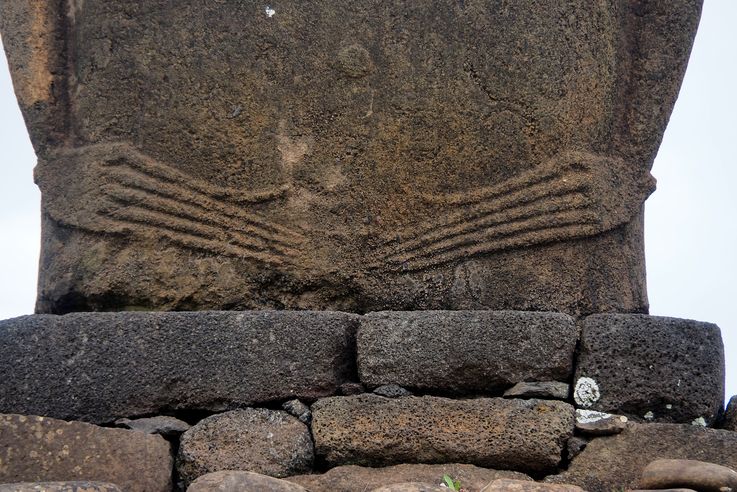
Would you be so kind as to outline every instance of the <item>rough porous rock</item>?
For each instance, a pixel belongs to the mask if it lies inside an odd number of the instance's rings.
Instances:
[[[297,419],[283,411],[248,408],[214,415],[204,419],[182,435],[176,463],[179,475],[185,483],[190,483],[198,477],[211,472],[229,470],[250,471],[279,478],[307,472],[311,469],[314,457],[313,445],[308,427]]]
[[[492,482],[482,489],[481,492],[586,492],[578,486],[567,484],[549,484],[507,479],[499,479]]]
[[[118,426],[150,434],[159,434],[168,439],[176,438],[191,427],[188,423],[174,417],[168,416],[158,416],[149,418],[129,419],[125,418],[116,420],[115,423]]]
[[[726,408],[721,425],[723,429],[732,431],[737,432],[737,395],[732,396]]]
[[[124,492],[117,485],[109,483],[85,481],[67,481],[63,482],[35,482],[0,484],[0,492]]]
[[[0,414],[0,483],[62,481],[97,481],[117,484],[122,490],[146,492],[170,492],[173,462],[170,444],[161,437],[123,429],[104,428],[80,422],[68,422],[44,417]]]
[[[654,186],[649,171],[678,92],[700,15],[701,0],[522,2],[435,0],[423,3],[341,0],[278,3],[90,0],[76,2],[17,0],[0,3],[0,28],[18,98],[39,162],[35,176],[43,194],[43,238],[37,309],[41,312],[150,308],[174,310],[278,308],[364,311],[387,309],[507,309],[576,312],[646,310],[641,205]]]
[[[576,382],[587,378],[597,383],[599,398],[592,398],[589,404],[580,405],[592,410],[615,413],[662,422],[691,422],[702,417],[707,424],[713,423],[723,406],[725,369],[723,345],[719,328],[713,324],[681,319],[639,315],[615,314],[601,314],[587,317],[584,322],[576,372]]]
[[[552,401],[485,398],[458,400],[428,396],[422,397],[386,398],[375,395],[322,398],[312,406],[313,418],[312,428],[317,454],[330,466],[349,464],[376,466],[401,463],[431,463],[464,462],[491,468],[517,470],[525,472],[549,472],[558,465],[565,440],[572,435],[574,423],[573,408],[564,402]]]
[[[589,442],[589,439],[581,436],[574,436],[569,438],[566,444],[566,456],[569,461],[579,454],[586,446]]]
[[[500,390],[518,382],[533,380],[568,380],[573,371],[573,358],[579,331],[572,318],[563,314],[553,313],[474,311],[420,311],[416,312],[389,312],[371,313],[361,318],[357,341],[359,377],[364,384],[370,387],[394,383],[410,388],[452,391],[489,391]]]
[[[307,492],[306,489],[294,483],[252,472],[244,471],[218,471],[201,476],[191,483],[186,492],[298,492]]]
[[[640,482],[640,487],[647,489],[687,488],[704,492],[726,492],[724,489],[737,490],[737,471],[723,466],[696,460],[668,459],[660,459],[648,464],[644,470]]]
[[[334,467],[323,474],[313,474],[288,477],[287,480],[300,484],[311,492],[329,491],[334,492],[363,492],[387,485],[410,482],[417,482],[435,484],[443,483],[443,476],[447,474],[459,482],[470,491],[480,490],[491,481],[502,478],[507,478],[519,480],[532,480],[522,473],[510,471],[501,471],[464,464],[444,463],[446,464],[405,464],[376,468],[351,465]]]
[[[436,485],[424,483],[412,482],[410,483],[403,483],[384,486],[374,489],[370,492],[447,492],[449,488]]]
[[[258,312],[137,313],[77,313],[64,316],[34,315],[0,321],[0,412],[47,415],[52,417],[101,423],[113,423],[117,418],[170,412],[174,410],[203,410],[215,412],[260,402],[294,398],[313,398],[335,394],[341,384],[355,378],[354,343],[357,316],[342,313],[316,312],[264,311]]]
[[[639,487],[639,481],[646,466],[656,459],[684,459],[706,461],[733,469],[737,469],[737,433],[689,425],[652,423],[654,424],[631,424],[621,434],[593,439],[579,455],[573,459],[567,470],[559,475],[546,477],[546,482],[576,484],[590,492],[609,492],[620,489],[634,489]]]
[[[555,399],[566,400],[570,391],[570,386],[568,383],[553,381],[547,381],[545,382],[521,382],[516,384],[511,388],[505,391],[503,397],[526,398]]]

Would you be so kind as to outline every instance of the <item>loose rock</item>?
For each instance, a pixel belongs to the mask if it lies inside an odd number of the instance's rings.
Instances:
[[[620,434],[593,439],[579,455],[573,459],[567,470],[559,475],[546,477],[546,483],[568,483],[578,485],[590,492],[610,492],[614,489],[631,489],[639,487],[639,480],[647,464],[657,459],[693,459],[714,463],[733,469],[737,468],[737,433],[693,426],[689,424],[640,424],[632,423]]]
[[[576,409],[576,429],[585,434],[596,436],[601,436],[615,434],[622,432],[626,428],[628,420],[627,417],[588,410]]]
[[[494,481],[483,488],[481,492],[586,492],[578,486],[567,484],[548,484],[524,481],[505,479],[500,479]]]
[[[311,421],[311,412],[308,406],[298,400],[292,400],[285,402],[281,407],[291,415],[299,419],[302,423],[309,424]]]
[[[521,381],[568,380],[573,370],[573,355],[578,337],[578,330],[571,318],[565,314],[500,311],[418,311],[414,312],[387,312],[371,313],[361,318],[357,340],[359,377],[366,386],[373,387],[388,384],[397,384],[410,389],[454,391],[499,391]]]
[[[317,453],[328,465],[357,464],[372,466],[402,463],[441,463],[451,461],[461,461],[485,467],[533,472],[551,471],[558,465],[565,440],[572,435],[574,423],[573,408],[566,403],[553,401],[489,398],[458,400],[426,396],[391,399],[373,395],[359,395],[350,397],[336,397],[319,400],[312,406],[313,418],[312,429]]]
[[[67,422],[44,417],[0,414],[0,483],[21,482],[70,481],[76,480],[96,481],[116,484],[125,491],[167,492],[171,491],[171,475],[173,463],[170,444],[161,437],[123,429],[105,428],[79,422]]]
[[[380,487],[372,490],[372,492],[448,492],[449,488],[438,485],[434,485],[425,483],[419,483],[416,482],[412,483],[406,483],[394,484]]]
[[[390,384],[377,387],[373,391],[374,394],[391,398],[395,398],[407,396],[411,396],[413,394],[411,392],[400,386],[394,384]]]
[[[296,484],[283,480],[247,471],[219,471],[200,476],[187,488],[187,492],[299,492],[307,492],[306,489]]]
[[[576,373],[576,382],[588,378],[597,384],[600,395],[587,405],[577,400],[579,406],[599,411],[623,414],[641,419],[648,414],[653,421],[689,423],[701,417],[708,424],[712,424],[722,409],[724,390],[724,356],[720,329],[714,324],[681,319],[629,314],[600,314],[587,317],[584,322]]]
[[[0,484],[0,492],[124,492],[117,485],[109,483],[85,481],[69,481],[67,482],[33,482],[5,484]]]
[[[149,434],[158,434],[168,439],[178,438],[179,435],[188,430],[191,426],[185,422],[176,418],[168,416],[155,416],[157,417],[135,419],[131,420],[126,418],[116,420],[115,424],[120,427],[142,432]]]
[[[96,423],[110,423],[121,417],[152,414],[175,410],[204,410],[219,412],[260,402],[301,398],[310,399],[335,394],[339,386],[355,373],[354,340],[357,316],[343,313],[318,312],[262,311],[258,312],[202,312],[82,313],[63,316],[35,315],[0,321],[0,412],[35,414]]]
[[[504,397],[552,399],[567,400],[570,389],[570,386],[566,383],[554,381],[548,381],[544,382],[521,382],[504,392]]]
[[[466,464],[450,464],[403,464],[379,468],[374,468],[351,465],[335,467],[322,474],[303,475],[290,477],[285,479],[299,484],[311,491],[350,492],[362,492],[383,486],[399,483],[414,482],[433,484],[441,484],[446,474],[457,480],[467,489],[473,491],[479,490],[491,481],[500,478],[508,478],[520,480],[532,480],[522,473],[509,471],[499,471]]]
[[[725,488],[737,491],[737,472],[727,467],[701,461],[677,459],[660,459],[652,462],[644,469],[640,483],[641,488],[647,489],[687,488],[697,490],[701,492],[725,492]],[[732,450],[737,453],[737,448]]]
[[[307,426],[286,412],[263,409],[248,408],[215,415],[202,420],[182,435],[177,461],[177,469],[182,480],[187,484],[205,474],[217,471],[231,470],[250,471],[279,478],[306,472],[311,469],[314,456],[312,440]]]

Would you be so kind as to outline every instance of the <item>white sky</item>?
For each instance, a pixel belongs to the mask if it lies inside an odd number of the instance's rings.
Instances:
[[[727,357],[727,395],[737,394],[737,160],[737,7],[736,0],[706,0],[701,23],[682,90],[653,170],[658,182],[658,189],[646,204],[646,247],[651,314],[711,321],[721,326]],[[34,304],[39,246],[39,192],[31,180],[35,157],[13,94],[4,54],[0,63],[0,232],[0,319],[32,313]]]

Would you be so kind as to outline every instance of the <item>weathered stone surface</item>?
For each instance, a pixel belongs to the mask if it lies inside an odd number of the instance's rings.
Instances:
[[[737,395],[732,396],[727,406],[722,422],[722,428],[732,431],[737,432]]]
[[[596,382],[600,394],[587,408],[600,411],[624,414],[642,419],[646,414],[652,420],[664,422],[691,422],[701,417],[708,424],[713,423],[722,408],[724,393],[724,353],[720,330],[716,325],[688,320],[640,315],[602,314],[585,318],[575,380],[589,378]]]
[[[504,392],[504,397],[555,399],[566,400],[570,391],[570,385],[564,382],[550,381],[544,382],[521,382]]]
[[[311,492],[319,492],[328,490],[332,492],[362,492],[383,486],[406,482],[441,483],[446,474],[459,481],[463,486],[471,491],[480,490],[491,481],[501,478],[507,478],[521,480],[532,480],[522,473],[510,471],[501,471],[478,467],[473,465],[445,463],[446,464],[403,464],[379,468],[375,468],[350,465],[335,467],[322,474],[316,474],[288,477],[287,480],[300,484]]]
[[[354,344],[356,317],[348,314],[324,312],[255,312],[137,313],[82,313],[63,316],[35,315],[0,321],[0,411],[42,415],[101,423],[112,422],[118,418],[186,409],[220,411],[260,402],[292,398],[312,398],[334,394],[342,383],[355,377]]]
[[[0,484],[0,492],[123,492],[117,485],[109,483],[85,481],[67,481],[65,482],[30,482],[22,483]]]
[[[187,492],[302,492],[308,492],[304,488],[294,483],[256,473],[244,471],[219,471],[200,476],[187,488]]]
[[[372,492],[447,492],[449,488],[437,485],[413,482],[411,483],[403,483],[384,486],[372,490]]]
[[[309,425],[311,421],[312,417],[309,407],[300,401],[296,399],[285,402],[282,407],[286,412],[293,416],[297,418],[302,422]]]
[[[616,434],[622,432],[627,426],[628,421],[627,417],[588,410],[576,409],[576,429],[582,433],[593,436],[598,436]]]
[[[453,391],[486,391],[499,390],[518,382],[532,380],[567,380],[573,371],[573,356],[578,336],[578,329],[570,316],[552,313],[473,311],[420,311],[416,312],[389,312],[371,313],[361,318],[357,342],[359,376],[364,384],[370,387],[393,383],[412,388]]]
[[[725,492],[725,488],[733,491],[737,489],[737,472],[729,468],[711,463],[696,460],[668,459],[659,459],[647,465],[644,470],[640,482],[641,487],[647,489],[687,488],[704,492]]]
[[[351,397],[336,397],[321,399],[312,406],[313,416],[312,430],[317,454],[329,465],[355,464],[372,466],[402,463],[430,463],[463,462],[491,468],[517,470],[525,472],[548,472],[557,466],[565,440],[572,434],[574,422],[572,406],[557,401],[490,399],[454,400],[436,397],[408,397],[393,399],[372,395],[359,395]]]
[[[104,428],[80,422],[67,422],[43,417],[2,414],[0,418],[0,483],[59,481],[94,481],[115,483],[125,491],[166,492],[171,491],[171,477],[173,462],[169,443],[161,437],[122,429]]]
[[[248,408],[215,415],[204,419],[182,435],[177,461],[177,468],[179,475],[185,483],[190,483],[198,477],[211,472],[230,470],[250,471],[279,478],[307,472],[311,469],[314,457],[314,450],[308,427],[297,419],[283,411]]]
[[[168,439],[175,438],[184,432],[188,430],[191,426],[185,422],[176,418],[169,416],[157,416],[148,418],[130,419],[125,418],[116,420],[115,424],[120,427],[142,432],[149,434],[159,434]]]
[[[616,489],[633,489],[638,488],[643,471],[648,464],[657,459],[690,459],[710,462],[734,469],[737,469],[737,433],[700,427],[691,425],[669,424],[633,424],[620,434],[593,439],[579,455],[573,459],[567,471],[555,476],[547,477],[545,481],[555,483],[569,483],[578,485],[590,492],[610,492]]]
[[[566,444],[566,456],[569,461],[579,454],[585,448],[590,439],[579,436],[574,436],[569,438]]]
[[[489,484],[480,491],[483,492],[586,492],[578,486],[567,484],[549,484],[507,479],[498,479]]]
[[[701,0],[660,0],[656,2],[507,2],[502,9],[495,1],[433,0],[429,3],[339,0],[283,3],[219,2],[178,5],[163,1],[93,0],[72,3],[20,0],[1,3],[0,26],[18,96],[40,162],[35,176],[43,192],[44,229],[38,311],[59,313],[77,310],[152,308],[184,310],[276,307],[349,310],[410,309],[509,309],[578,312],[645,310],[641,204],[654,185],[648,173],[678,91],[699,17]]]

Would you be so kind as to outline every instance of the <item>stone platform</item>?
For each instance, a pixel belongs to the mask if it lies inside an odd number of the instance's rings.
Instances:
[[[730,426],[731,408],[723,419],[724,359],[719,327],[709,323],[631,314],[599,314],[578,320],[560,313],[497,311],[440,311],[382,312],[363,315],[331,312],[257,311],[252,312],[88,313],[25,316],[0,322],[0,414],[0,483],[73,480],[111,483],[130,490],[182,490],[204,475],[223,470],[242,470],[294,481],[305,490],[369,490],[397,482],[441,482],[445,471],[458,470],[472,491],[497,478],[535,480],[578,485],[592,491],[634,487],[648,462],[658,458],[699,459],[736,469],[737,434]]]

